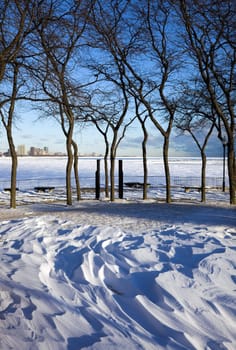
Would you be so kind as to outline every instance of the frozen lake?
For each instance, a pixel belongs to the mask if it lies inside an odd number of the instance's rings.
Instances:
[[[67,157],[19,157],[18,161],[17,186],[23,189],[29,189],[38,185],[42,185],[65,186],[65,176]],[[172,185],[178,185],[183,183],[186,185],[200,185],[201,168],[201,158],[177,158],[170,158],[169,162],[170,168]],[[89,157],[81,157],[79,160],[79,171],[81,187],[94,187],[95,181],[95,175],[97,164],[97,158]],[[135,181],[143,182],[143,177],[142,158],[123,158],[123,164],[124,182]],[[148,181],[152,186],[165,185],[164,171],[164,167],[162,158],[148,158]],[[207,186],[222,186],[223,162],[221,158],[209,158],[207,162]],[[8,157],[0,157],[0,190],[10,185],[10,179],[11,159]],[[101,161],[101,185],[104,185],[104,166],[102,158]],[[116,162],[116,175],[118,183],[118,159]],[[228,183],[226,168],[226,186]]]

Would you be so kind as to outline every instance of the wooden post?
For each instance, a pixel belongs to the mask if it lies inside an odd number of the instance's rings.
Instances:
[[[123,199],[123,160],[119,160],[119,170],[118,168],[119,172],[119,199]]]
[[[96,199],[99,200],[100,198],[100,159],[97,159],[97,169],[95,175],[95,185],[96,195]]]

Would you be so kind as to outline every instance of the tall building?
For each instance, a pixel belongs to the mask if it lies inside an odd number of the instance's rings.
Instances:
[[[47,155],[49,152],[49,148],[45,146],[43,149],[45,155]]]
[[[26,152],[25,145],[21,144],[23,145],[19,145],[17,148],[17,154],[18,156],[22,156],[26,155]]]
[[[42,148],[32,147],[34,146],[30,147],[29,154],[31,156],[39,156],[48,155],[48,147],[44,147],[42,150]]]

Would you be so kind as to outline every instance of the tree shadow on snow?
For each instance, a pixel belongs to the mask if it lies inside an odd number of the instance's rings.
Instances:
[[[188,223],[202,225],[208,225],[219,226],[224,225],[236,227],[236,207],[226,207],[203,204],[175,203],[168,204],[166,203],[140,203],[124,202],[120,203],[116,202],[88,201],[82,201],[77,204],[72,206],[60,204],[38,204],[33,206],[34,212],[58,213],[62,212],[66,214],[66,212],[73,214],[100,215],[114,217],[134,218],[138,220],[148,220],[173,224],[181,224]]]

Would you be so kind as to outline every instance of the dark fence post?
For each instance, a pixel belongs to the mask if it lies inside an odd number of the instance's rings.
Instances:
[[[123,160],[119,160],[119,199],[123,199]]]
[[[96,195],[96,199],[99,200],[100,198],[100,161],[101,160],[97,159],[97,169],[95,175],[95,183]]]

